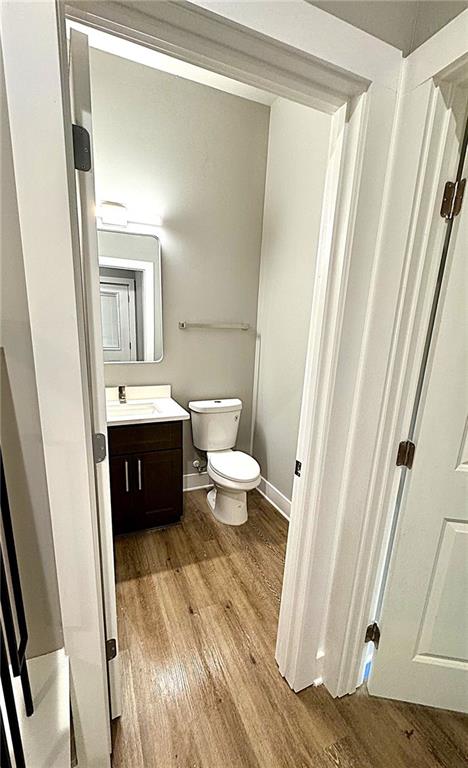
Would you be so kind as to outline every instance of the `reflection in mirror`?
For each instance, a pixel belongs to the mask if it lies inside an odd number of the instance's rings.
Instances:
[[[98,230],[98,244],[103,344],[105,362],[160,362],[163,356],[162,302],[161,262],[160,243],[156,236],[106,230]]]

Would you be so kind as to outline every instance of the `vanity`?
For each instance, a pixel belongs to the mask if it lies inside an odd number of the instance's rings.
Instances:
[[[183,508],[183,476],[182,423],[191,417],[171,396],[171,389],[168,385],[149,387],[106,387],[106,398],[112,514],[114,535],[128,533],[173,524],[181,520]]]

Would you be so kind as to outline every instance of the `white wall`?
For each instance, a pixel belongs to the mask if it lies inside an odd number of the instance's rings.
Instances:
[[[255,332],[179,331],[178,321],[244,321],[255,327],[256,319],[269,113],[268,107],[92,49],[91,58],[97,198],[120,201],[140,210],[143,221],[160,214],[165,222],[161,230],[163,290],[164,359],[160,364],[107,365],[106,384],[135,384],[172,383],[174,396],[183,405],[195,398],[239,396],[244,403],[238,446],[247,451],[249,447],[255,344]],[[185,428],[185,472],[193,471],[190,427]]]
[[[1,209],[1,303],[0,315],[1,377],[1,443],[13,523],[29,636],[28,657],[41,655],[61,647],[63,643],[60,611],[50,519],[50,513],[32,346],[19,223],[5,87],[0,58],[1,76],[1,180],[2,184]]]
[[[271,112],[264,217],[258,320],[260,347],[257,411],[254,438],[254,455],[260,463],[263,477],[290,500],[291,496],[296,451],[315,267],[327,157],[331,117],[312,109],[279,98],[272,106]]]

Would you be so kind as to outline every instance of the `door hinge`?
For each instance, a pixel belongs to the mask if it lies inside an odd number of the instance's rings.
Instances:
[[[302,464],[302,462],[298,460],[296,460],[295,465],[295,475],[299,477],[301,476]]]
[[[444,189],[443,198],[440,213],[441,216],[447,220],[451,220],[460,213],[466,184],[466,179],[462,179],[455,182],[446,182]]]
[[[92,440],[93,444],[93,451],[94,461],[96,464],[101,462],[105,459],[107,454],[106,447],[106,439],[104,434],[100,433],[95,433]]]
[[[111,638],[106,640],[106,661],[110,661],[116,658],[117,654],[117,643],[115,638]]]
[[[87,130],[81,126],[74,124],[72,126],[74,161],[74,166],[76,170],[83,171],[91,171],[91,149],[90,136]]]
[[[380,639],[380,630],[378,625],[375,621],[371,624],[367,626],[365,637],[365,643],[372,642],[374,643],[375,648],[378,648],[379,643]]]
[[[407,440],[399,443],[399,444],[396,462],[396,466],[402,466],[411,469],[413,465],[414,456],[415,452],[415,445],[411,440]]]

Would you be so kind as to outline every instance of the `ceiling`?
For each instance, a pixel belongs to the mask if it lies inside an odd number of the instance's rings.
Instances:
[[[305,0],[313,5],[402,50],[404,56],[408,55],[460,13],[468,7],[468,2],[445,0],[422,0],[418,2],[403,0],[322,0],[318,2],[314,0]]]

